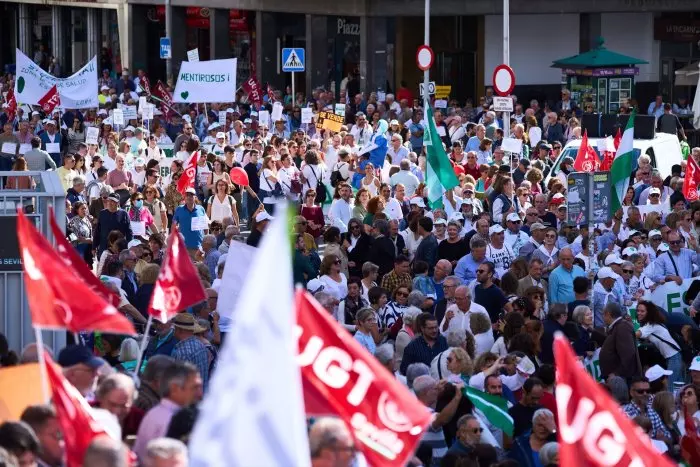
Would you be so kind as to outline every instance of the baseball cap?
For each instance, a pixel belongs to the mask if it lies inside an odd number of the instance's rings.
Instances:
[[[530,226],[530,231],[542,230],[546,229],[546,225],[545,227],[542,223],[536,222]]]
[[[187,194],[191,194],[196,195],[196,191],[195,189],[190,187],[191,188],[187,188],[185,192]]]
[[[218,122],[214,122],[208,126],[207,131],[212,131],[220,127],[221,126]]]
[[[606,266],[606,267],[601,268],[598,272],[598,280],[602,279],[611,278],[617,280],[620,276],[614,272],[611,268]]]
[[[307,284],[307,290],[313,294],[323,290],[325,286],[320,280],[320,279],[315,278],[310,280]]]
[[[87,347],[80,345],[70,345],[61,350],[58,357],[58,362],[61,367],[65,368],[80,364],[85,364],[91,368],[96,369],[106,364],[105,360],[94,355],[92,353]]]
[[[142,242],[137,239],[133,239],[127,244],[128,248],[139,247],[137,246],[142,246]]]
[[[398,120],[394,119],[395,120],[391,120],[389,124],[390,126],[397,125],[398,127],[399,123]]]
[[[145,159],[141,157],[137,157],[135,161],[135,166],[137,167],[141,167],[145,166]]]
[[[560,193],[555,193],[557,194],[554,194],[550,202],[552,204],[560,204],[564,202],[566,200],[565,199],[564,195]]]
[[[260,222],[268,220],[268,221],[274,219],[270,214],[265,211],[262,211],[256,215],[255,220],[256,222]]]
[[[134,132],[135,130],[136,129],[132,126],[131,125],[127,126],[124,130],[125,131],[129,131]]]
[[[654,194],[659,194],[661,193],[659,188],[655,187],[651,187],[649,191],[649,195]]]
[[[532,361],[527,356],[523,356],[519,361],[516,367],[517,370],[528,375],[529,376],[535,373],[535,367]]]
[[[636,230],[631,230],[629,233],[628,238],[630,238],[634,236],[641,236],[641,232],[640,232]]]
[[[552,146],[547,142],[545,141],[539,144],[540,149],[544,149],[551,150],[552,148]]]
[[[437,218],[433,223],[433,225],[447,225],[447,221],[446,220],[442,218]]]
[[[414,205],[419,207],[421,208],[425,208],[425,204],[422,198],[418,197],[415,197],[410,200],[410,205]]]
[[[225,139],[225,133],[221,132],[218,132],[216,135],[216,139]]]
[[[650,231],[648,235],[648,238],[654,237],[656,236],[661,237],[662,235],[662,234],[659,230],[653,229],[655,230]]]
[[[611,264],[615,264],[619,265],[623,264],[624,261],[621,259],[615,254],[610,254],[606,257],[604,262],[605,266],[610,266]]]
[[[56,123],[53,119],[47,118],[43,120],[43,124],[46,125],[51,124],[56,125]]]
[[[504,228],[499,224],[493,224],[489,229],[489,235],[497,234],[500,233],[504,232]]]
[[[661,243],[658,248],[658,251],[661,252],[665,252],[669,251],[669,246],[665,243]]]
[[[505,220],[513,222],[517,222],[521,221],[521,220],[517,213],[510,213]]]
[[[637,253],[638,251],[636,248],[632,247],[626,247],[622,252],[622,256],[629,256]]]
[[[108,200],[113,201],[119,203],[120,201],[120,196],[114,193],[108,196]]]
[[[459,221],[464,220],[464,216],[459,212],[455,212],[450,216],[450,220],[454,220]]]
[[[691,364],[689,368],[692,371],[700,371],[700,356],[695,356],[697,357],[694,357]]]
[[[673,371],[663,369],[662,367],[657,364],[651,367],[645,372],[645,376],[649,382],[652,382],[667,376],[673,375]]]

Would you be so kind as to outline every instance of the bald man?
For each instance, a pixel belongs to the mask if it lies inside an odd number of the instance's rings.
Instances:
[[[573,251],[568,247],[560,249],[559,256],[559,265],[552,272],[549,277],[549,298],[551,304],[560,303],[567,304],[575,300],[575,296],[573,288],[573,282],[576,277],[585,277],[585,273],[583,269],[578,266],[573,264],[574,256]]]

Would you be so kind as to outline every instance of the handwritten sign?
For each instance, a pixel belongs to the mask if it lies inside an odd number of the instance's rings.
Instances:
[[[304,124],[310,124],[312,121],[313,113],[313,109],[305,107],[301,109],[302,113],[301,114],[301,123]]]
[[[189,63],[190,62],[198,62],[199,60],[199,53],[198,48],[196,48],[191,50],[187,51],[187,55]]]
[[[98,145],[99,129],[96,127],[88,127],[86,130],[86,141],[85,139],[86,144],[91,144]]]
[[[1,152],[5,154],[15,154],[17,149],[17,144],[15,143],[6,142],[4,143],[3,143],[1,148]]]
[[[114,124],[117,125],[124,125],[124,114],[122,110],[123,109],[114,109],[113,112],[112,119]]]
[[[329,130],[333,132],[340,132],[344,121],[344,117],[328,112],[323,111],[319,112],[316,124],[317,129],[325,129]]]
[[[198,217],[193,217],[191,220],[191,230],[194,231],[200,231],[208,229],[208,227],[209,219],[205,216],[196,216]]]
[[[32,149],[32,148],[31,144],[20,144],[19,149],[19,154],[23,155],[25,154]]]

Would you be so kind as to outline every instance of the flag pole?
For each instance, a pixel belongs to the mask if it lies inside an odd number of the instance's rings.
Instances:
[[[135,375],[140,386],[140,378],[138,377],[143,358],[144,353],[149,340],[149,335],[150,329],[152,324],[153,316],[149,314],[140,348],[139,355],[136,364],[135,371]]]
[[[37,348],[38,359],[40,366],[41,377],[42,391],[43,397],[46,404],[50,403],[50,397],[48,381],[48,376],[46,368],[46,362],[44,353],[44,349],[43,338],[41,329],[33,326]]]

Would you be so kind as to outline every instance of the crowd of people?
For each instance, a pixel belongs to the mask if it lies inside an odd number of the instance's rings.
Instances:
[[[295,283],[301,283],[336,320],[435,415],[413,460],[413,465],[546,467],[558,464],[554,335],[563,332],[584,365],[620,404],[620,409],[647,432],[660,452],[678,461],[686,415],[700,423],[700,344],[697,325],[700,296],[692,285],[684,296],[686,312],[664,310],[652,293],[665,282],[680,285],[699,274],[700,203],[687,201],[682,193],[685,161],[664,178],[646,154],[637,159],[623,208],[593,228],[568,221],[566,175],[574,170],[572,158],[556,163],[566,142],[581,137],[580,110],[566,89],[554,107],[518,103],[509,123],[511,136],[523,142],[520,155],[503,151],[503,116],[493,111],[490,89],[477,108],[450,100],[447,108],[433,112],[438,135],[460,182],[436,204],[428,201],[424,108],[404,85],[396,94],[340,95],[318,88],[306,98],[271,92],[264,97],[267,111],[275,100],[287,103],[282,117],[273,122],[260,122],[259,111],[240,94],[235,102],[165,108],[146,124],[138,118],[116,127],[110,114],[118,103],[136,105],[145,92],[142,71],[132,78],[126,70],[117,81],[107,74],[100,79],[100,109],[64,109],[45,116],[38,107],[20,106],[13,116],[3,104],[1,143],[16,143],[16,153],[0,153],[0,169],[14,172],[55,170],[66,192],[66,236],[90,267],[120,298],[119,308],[143,333],[151,295],[163,260],[166,234],[177,224],[208,298],[165,323],[156,321],[140,368],[138,340],[110,334],[86,334],[57,353],[56,361],[106,426],[115,429],[144,466],[186,466],[187,442],[217,362],[217,354],[232,324],[217,313],[218,294],[232,241],[258,247],[279,203],[288,202],[295,208],[293,270]],[[20,420],[0,424],[0,458],[10,465],[62,466],[63,448],[54,410],[50,405],[28,406]],[[343,422],[323,417],[309,427],[312,465],[355,465],[357,444]],[[493,424],[465,394],[468,387],[503,399],[513,420],[512,434]],[[301,121],[301,107],[333,111],[337,102],[345,102],[343,128],[335,133]],[[101,437],[91,444],[83,465],[118,465],[126,446]],[[37,361],[34,344],[15,354],[0,342],[0,367]],[[31,191],[37,186],[34,175],[10,174],[4,189]],[[192,185],[181,192],[177,185],[194,153],[199,154]],[[99,128],[97,143],[86,142],[89,127]],[[235,167],[245,171],[247,183],[231,176]],[[530,141],[531,128],[540,128],[541,141]],[[700,161],[700,147],[687,156]],[[648,204],[659,205],[658,210],[641,209]]]

